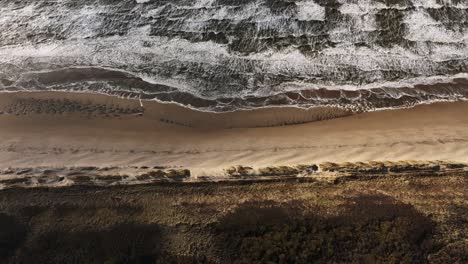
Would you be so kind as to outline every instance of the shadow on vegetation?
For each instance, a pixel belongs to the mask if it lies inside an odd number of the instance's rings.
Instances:
[[[16,250],[23,242],[26,236],[27,232],[27,228],[19,222],[13,217],[0,213],[0,260],[5,259],[9,257],[14,254]]]
[[[463,261],[467,244],[461,239],[455,239],[459,242],[443,245],[434,239],[435,225],[428,217],[419,212],[412,206],[382,194],[352,195],[345,202],[316,205],[305,200],[282,203],[266,200],[245,202],[219,219],[214,225],[187,225],[182,228],[146,223],[134,223],[135,215],[145,211],[142,207],[126,204],[103,220],[98,206],[77,207],[72,204],[56,204],[52,206],[27,206],[18,209],[18,218],[0,213],[0,263],[278,263],[426,263],[429,259],[432,264],[446,259]],[[203,216],[213,215],[215,211],[198,210]],[[74,221],[71,229],[58,223]],[[204,233],[209,241],[200,244],[200,239],[205,239]],[[458,222],[464,219],[453,219]],[[209,206],[205,204],[199,208]]]
[[[19,263],[155,263],[157,258],[161,257],[161,234],[158,226],[122,224],[111,228],[109,230],[53,231],[40,236],[22,250],[16,257],[15,261]]]
[[[401,203],[383,195],[367,195],[356,197],[327,216],[320,214],[320,207],[313,213],[305,208],[301,202],[292,202],[287,204],[271,203],[245,203],[236,210],[225,217],[219,224],[216,231],[223,243],[219,243],[221,255],[232,257],[235,263],[321,263],[339,263],[356,261],[360,263],[415,263],[424,262],[425,257],[433,248],[431,240],[431,235],[434,225],[429,219],[415,210],[412,206]]]

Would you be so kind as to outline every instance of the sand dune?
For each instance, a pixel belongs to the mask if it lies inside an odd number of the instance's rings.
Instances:
[[[223,113],[198,112],[173,104],[163,104],[155,102],[145,102],[142,110],[139,101],[94,94],[51,92],[0,94],[0,166],[5,167],[65,166],[160,166],[189,168],[195,176],[216,176],[225,168],[236,165],[260,166],[306,164],[328,161],[409,160],[450,160],[464,162],[468,160],[468,102],[438,103],[405,109],[355,114],[335,108],[325,108],[305,110],[298,108],[275,108]]]
[[[119,185],[140,185],[164,183],[188,183],[193,184],[211,182],[243,182],[247,183],[287,181],[292,182],[316,182],[332,184],[338,184],[342,182],[378,179],[399,179],[404,178],[408,179],[430,177],[468,176],[468,164],[442,161],[402,161],[398,162],[384,161],[372,161],[368,162],[350,162],[338,163],[326,162],[318,164],[303,164],[291,166],[281,166],[255,167],[238,165],[225,168],[219,176],[192,176],[190,169],[176,168],[139,166],[97,167],[93,166],[83,167],[29,167],[0,169],[0,189],[20,188],[57,187],[65,187],[77,185],[84,186],[103,186],[107,187]]]

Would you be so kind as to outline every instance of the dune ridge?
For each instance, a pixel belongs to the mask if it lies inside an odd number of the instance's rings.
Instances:
[[[285,166],[252,167],[239,165],[226,168],[217,176],[209,175],[199,176],[193,176],[190,170],[186,168],[166,167],[157,166],[149,167],[145,166],[109,167],[46,167],[24,168],[9,168],[0,170],[0,189],[19,188],[58,187],[67,187],[75,185],[82,186],[105,186],[165,183],[190,183],[223,182],[248,182],[287,181],[296,180],[316,182],[323,182],[336,184],[345,181],[382,179],[391,177],[410,179],[420,177],[468,176],[468,164],[464,163],[444,161],[372,161],[370,162],[353,162],[337,163],[327,162],[316,164]]]

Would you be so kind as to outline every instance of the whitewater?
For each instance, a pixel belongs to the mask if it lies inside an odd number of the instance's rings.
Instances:
[[[336,105],[357,106],[365,111],[442,100],[462,100],[468,98],[468,2],[461,0],[354,0],[320,0],[284,1],[243,0],[109,1],[102,0],[12,1],[0,2],[0,91],[62,90],[98,92],[159,101],[175,102],[201,110],[224,111],[255,107],[294,105],[307,107],[321,105]]]

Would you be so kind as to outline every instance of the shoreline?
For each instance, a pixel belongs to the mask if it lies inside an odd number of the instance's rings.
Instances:
[[[97,94],[54,92],[12,93],[0,93],[0,125],[0,165],[4,167],[19,167],[122,166],[159,166],[188,168],[196,175],[220,176],[225,168],[239,165],[260,167],[331,162],[352,162],[378,160],[387,161],[416,160],[444,160],[468,163],[468,102],[437,103],[410,108],[352,114],[331,108],[308,110],[297,108],[275,108],[223,113],[198,112],[172,104],[145,101],[143,112],[139,100],[131,100]],[[6,114],[5,109],[10,109],[12,114]],[[327,120],[312,122],[318,118]]]
[[[196,112],[221,115],[240,112],[252,112],[260,110],[285,109],[297,109],[307,111],[316,108],[336,108],[351,112],[349,114],[360,113],[356,111],[354,113],[345,107],[337,105],[322,105],[318,106],[300,105],[271,105],[248,108],[242,108],[233,110],[219,111],[212,111],[204,109],[200,109],[174,101],[162,101],[157,98],[147,99],[136,96],[138,95],[126,97],[118,94],[112,94],[96,91],[78,91],[50,90],[46,91],[34,90],[23,90],[21,91],[0,91],[0,94],[40,94],[49,93],[53,94],[55,93],[59,94],[95,95],[115,98],[119,100],[124,100],[137,101],[141,104],[144,103],[143,105],[147,103],[152,104],[171,105],[187,109]],[[447,102],[468,101],[468,97],[467,99],[461,99],[453,100],[449,99],[445,100],[439,100],[424,102],[415,105],[415,106],[419,105],[429,104],[441,102]],[[384,110],[412,108],[413,106],[400,106],[402,107],[376,109],[366,111],[371,112]],[[123,92],[127,94],[131,92]]]
[[[305,108],[298,106],[268,106],[251,109],[241,109],[233,111],[219,112],[205,111],[189,107],[176,102],[167,102],[155,100],[148,100],[136,98],[129,98],[96,92],[86,92],[44,91],[14,91],[16,92],[0,93],[0,109],[6,107],[10,104],[19,99],[56,100],[71,100],[81,104],[105,104],[103,105],[115,104],[137,109],[141,112],[145,111],[148,118],[171,120],[173,112],[174,123],[182,124],[187,122],[176,122],[181,115],[186,115],[196,120],[185,126],[201,128],[207,127],[211,128],[214,124],[218,128],[248,128],[269,127],[299,124],[338,118],[355,114],[357,112],[338,106],[318,106]],[[273,121],[271,118],[261,119],[272,114],[277,116]],[[21,116],[23,113],[19,111],[10,114]],[[79,110],[72,112],[81,114]],[[38,114],[33,112],[29,112],[26,114]],[[140,107],[142,102],[144,102],[144,107]],[[163,112],[158,116],[157,111]],[[27,104],[37,102],[25,102]],[[1,113],[6,114],[5,109]]]
[[[181,90],[168,84],[157,83],[143,76],[125,70],[90,66],[92,67],[70,67],[40,71],[23,72],[14,78],[20,80],[16,83],[12,80],[0,78],[0,87],[3,92],[39,92],[50,91],[68,93],[90,93],[114,96],[129,99],[137,99],[162,103],[175,104],[193,110],[210,113],[224,113],[283,107],[288,108],[292,106],[304,109],[319,107],[335,107],[347,109],[354,112],[363,112],[411,107],[417,105],[440,101],[449,101],[466,100],[468,93],[466,87],[468,83],[467,74],[461,73],[450,76],[435,76],[422,79],[410,79],[405,82],[387,82],[374,86],[356,86],[352,89],[347,84],[336,87],[324,86],[303,86],[299,83],[289,83],[295,90],[281,89],[271,93],[255,93],[242,96],[229,94],[216,96],[205,96],[192,92]],[[30,81],[37,83],[31,87]],[[94,87],[87,82],[95,83]],[[22,77],[29,81],[21,81]]]
[[[163,101],[156,98],[149,99],[138,97],[136,93],[135,96],[130,96],[126,97],[118,94],[112,94],[96,91],[76,91],[72,90],[68,91],[60,90],[50,90],[46,91],[34,90],[8,91],[0,91],[0,94],[25,94],[29,93],[33,94],[38,93],[38,94],[47,93],[70,94],[95,95],[107,97],[113,97],[119,100],[123,100],[138,101],[142,107],[147,103],[152,104],[152,103],[164,105],[172,105],[187,109],[196,112],[222,115],[231,113],[244,112],[248,113],[260,110],[285,109],[297,109],[306,111],[315,109],[316,108],[333,108],[342,109],[350,115],[373,112],[388,111],[394,110],[409,109],[423,105],[428,105],[442,103],[467,102],[468,98],[444,99],[434,99],[417,102],[411,105],[407,105],[384,107],[374,109],[358,110],[353,110],[352,107],[348,107],[339,105],[294,105],[277,105],[257,106],[250,108],[242,108],[233,110],[213,111],[203,109],[199,109],[190,105],[185,105],[175,101]],[[340,118],[340,116],[332,117],[329,119]],[[316,120],[314,121],[309,121],[307,122],[323,121],[321,120]],[[329,90],[332,91],[339,91],[338,89],[336,90]],[[349,92],[353,90],[345,90]],[[127,94],[131,92],[123,92]],[[402,88],[409,88],[407,87],[399,87]]]

